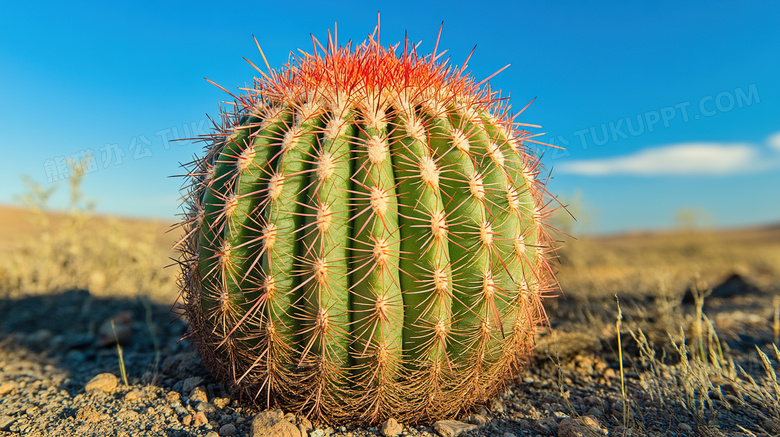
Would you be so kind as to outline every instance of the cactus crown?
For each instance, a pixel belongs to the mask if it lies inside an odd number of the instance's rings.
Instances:
[[[235,96],[235,111],[226,114],[206,141],[205,156],[192,162],[186,199],[185,236],[181,243],[184,309],[205,362],[220,376],[240,386],[248,395],[329,422],[352,420],[375,422],[391,416],[409,422],[449,417],[491,397],[525,363],[533,346],[534,329],[545,319],[540,300],[555,284],[547,258],[552,249],[544,224],[546,202],[539,161],[525,146],[535,135],[517,127],[507,105],[487,85],[438,60],[441,55],[418,56],[415,46],[381,47],[377,31],[355,49],[330,39],[325,49],[314,39],[314,53],[295,56],[280,72],[268,68],[243,95]]]

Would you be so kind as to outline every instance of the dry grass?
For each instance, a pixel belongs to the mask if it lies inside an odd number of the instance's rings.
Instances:
[[[629,372],[640,381],[622,394],[624,399],[622,424],[644,435],[645,429],[641,415],[651,405],[667,412],[677,420],[695,422],[697,435],[730,435],[737,430],[745,435],[778,435],[780,431],[780,391],[776,374],[780,357],[777,346],[780,293],[780,226],[713,232],[684,231],[582,239],[570,243],[561,250],[560,278],[564,296],[549,304],[554,328],[574,332],[594,332],[615,348],[613,360],[619,361],[621,383],[625,372]],[[754,286],[741,288],[731,297],[711,297],[711,286],[719,284],[733,274],[737,274]],[[682,304],[683,292],[687,289],[693,304]],[[620,295],[620,304],[616,306],[614,295]],[[617,334],[609,335],[609,323]]]
[[[737,273],[751,278],[764,288],[780,279],[780,225],[724,231],[672,231],[653,233],[619,235],[606,237],[583,237],[578,240],[567,241],[561,252],[561,262],[559,277],[564,292],[570,290],[592,296],[610,297],[617,292],[634,296],[655,295],[662,289],[671,290],[683,290],[690,285],[697,274],[705,283],[716,284],[728,273]]]

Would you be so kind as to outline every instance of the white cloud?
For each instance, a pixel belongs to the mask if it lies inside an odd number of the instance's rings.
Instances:
[[[725,175],[749,172],[761,167],[758,150],[752,145],[745,143],[702,143],[681,143],[642,150],[631,155],[601,159],[572,161],[556,166],[556,170],[567,173],[592,176],[615,175],[640,175],[644,176],[667,175]],[[776,134],[770,138],[780,143],[780,137]],[[773,143],[773,147],[780,145]]]
[[[767,144],[771,147],[778,151],[780,151],[780,132],[778,132],[771,135],[767,138]]]

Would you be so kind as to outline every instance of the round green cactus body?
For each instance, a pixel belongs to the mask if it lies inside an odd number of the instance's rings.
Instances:
[[[552,249],[544,225],[546,203],[538,159],[526,146],[534,135],[518,128],[506,105],[485,85],[438,61],[435,55],[420,57],[407,45],[402,54],[371,39],[359,47],[334,47],[297,58],[280,71],[263,72],[246,94],[237,97],[235,114],[223,114],[223,122],[207,140],[205,157],[193,163],[181,259],[184,307],[201,355],[214,372],[262,402],[333,423],[351,420],[374,423],[392,416],[407,423],[451,417],[491,397],[524,365],[532,351],[535,330],[545,318],[540,299],[555,287],[547,257]]]

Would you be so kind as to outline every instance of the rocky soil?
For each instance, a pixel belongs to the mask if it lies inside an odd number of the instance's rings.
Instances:
[[[669,324],[669,316],[682,325],[695,311],[679,297],[672,311],[650,298],[621,300],[625,326],[622,342],[626,391],[623,396],[615,323],[616,303],[611,301],[566,295],[548,308],[554,329],[540,335],[537,358],[524,374],[491,403],[456,419],[412,427],[390,420],[380,427],[329,427],[283,411],[264,411],[237,397],[209,375],[185,338],[186,326],[168,307],[142,298],[125,299],[97,297],[82,289],[62,293],[0,299],[0,436],[290,436],[299,437],[400,435],[405,436],[598,436],[772,435],[780,431],[778,412],[737,384],[713,384],[717,392],[687,396],[684,388],[691,376],[673,364],[680,361],[671,348],[657,347],[656,374],[628,330],[642,326],[649,336],[664,341],[659,325]],[[705,308],[731,358],[763,385],[763,367],[755,347],[770,351],[773,338],[773,297],[778,288],[751,287],[745,281],[732,284],[736,291],[711,298]],[[127,382],[123,381],[116,339],[122,346],[121,355]]]

